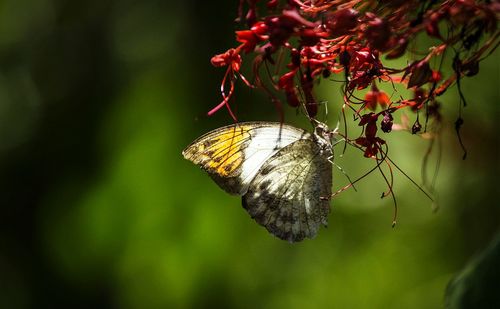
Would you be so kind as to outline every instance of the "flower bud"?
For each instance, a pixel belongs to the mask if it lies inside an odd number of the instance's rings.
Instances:
[[[429,61],[423,60],[425,61],[421,61],[415,65],[412,69],[412,73],[409,80],[408,84],[408,88],[414,87],[417,86],[417,87],[421,86],[429,81],[429,80],[432,76],[432,71],[428,62]]]
[[[333,37],[341,36],[347,34],[358,25],[358,18],[359,14],[357,10],[351,9],[342,9],[328,14],[326,17],[326,26],[330,32]]]
[[[416,134],[416,133],[420,132],[420,131],[422,127],[418,120],[418,118],[413,125],[412,128],[412,134]]]
[[[384,115],[383,119],[381,123],[381,128],[383,132],[387,133],[391,132],[393,124],[393,119],[392,114],[386,111],[382,114]]]
[[[365,31],[365,35],[367,40],[372,47],[380,51],[384,51],[391,47],[389,43],[392,35],[392,31],[388,23],[382,19],[375,16],[371,21],[368,22],[368,26]]]

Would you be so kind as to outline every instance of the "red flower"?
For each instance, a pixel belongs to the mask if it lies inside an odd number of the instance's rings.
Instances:
[[[236,31],[236,40],[239,42],[244,43],[239,47],[247,53],[252,52],[255,48],[257,44],[267,39],[268,37],[266,34],[268,29],[267,25],[263,22],[257,22],[252,26],[250,30]]]
[[[361,115],[361,119],[359,123],[359,126],[366,126],[365,129],[365,135],[368,139],[372,139],[376,137],[375,136],[377,131],[377,127],[376,123],[378,119],[378,114],[376,114],[372,112],[369,113],[362,116]]]
[[[391,114],[395,109],[390,110],[386,110],[380,113],[376,114],[372,112],[361,116],[361,119],[358,126],[364,126],[364,136],[361,136],[356,139],[355,142],[364,149],[364,157],[375,157],[381,150],[381,146],[387,143],[382,139],[376,136],[378,130],[377,126],[377,122],[380,115],[383,115],[383,119],[381,123],[381,128],[383,132],[388,133],[392,130],[393,122],[393,118]]]
[[[381,70],[383,66],[378,58],[378,53],[366,47],[351,53],[351,56],[349,70],[352,76],[348,86],[351,90],[356,88],[357,90],[363,89],[370,85],[374,79],[382,74]]]
[[[377,137],[373,138],[374,139],[369,139],[365,137],[360,137],[355,140],[356,144],[357,144],[365,148],[364,152],[364,156],[368,158],[374,158],[379,153],[381,145],[385,145],[385,141]]]
[[[217,67],[227,67],[221,85],[222,102],[210,111],[210,115],[225,106],[232,117],[237,120],[229,105],[237,79],[241,79],[245,85],[263,90],[283,116],[282,106],[277,92],[284,94],[290,106],[296,107],[303,103],[310,117],[315,117],[318,107],[315,90],[320,83],[341,83],[342,99],[342,111],[346,113],[353,112],[356,119],[361,111],[376,111],[379,105],[383,111],[361,116],[360,125],[364,127],[363,134],[355,142],[364,149],[366,157],[373,157],[382,152],[381,147],[385,142],[377,136],[378,119],[382,118],[380,125],[381,131],[388,132],[392,131],[393,113],[403,108],[422,114],[425,106],[426,130],[436,127],[431,124],[441,120],[437,98],[453,85],[457,85],[462,103],[466,103],[461,88],[461,79],[478,74],[480,67],[480,62],[494,51],[499,42],[498,17],[500,6],[497,1],[462,0],[456,1],[441,0],[422,2],[415,0],[365,1],[329,0],[315,1],[293,0],[284,1],[268,0],[263,4],[256,0],[240,0],[238,12],[240,25],[245,28],[236,31],[237,46],[212,58],[211,63]],[[249,83],[241,73],[242,53],[249,54],[245,59],[253,60],[253,79],[255,86]],[[408,65],[397,62],[386,63],[386,59],[398,58],[407,53],[413,59],[420,59]],[[394,88],[395,99],[391,103],[388,94],[378,89],[377,84],[386,83]],[[406,83],[414,94],[413,98],[407,98],[405,93],[399,93],[396,83]],[[421,125],[417,120],[412,128],[414,133],[421,130]],[[424,36],[432,37],[432,41],[420,40],[415,45],[416,39]],[[455,55],[453,62],[443,59],[451,54]],[[358,91],[372,87],[363,97]],[[420,46],[423,42],[429,42],[434,46]]]
[[[240,72],[241,64],[242,60],[237,49],[230,49],[224,53],[214,56],[211,60],[212,65],[218,67],[222,67],[226,66],[228,67],[225,74],[221,84],[221,88],[220,88],[223,99],[218,105],[208,112],[209,116],[213,114],[217,111],[224,106],[226,106],[229,113],[235,122],[237,119],[232,111],[229,105],[229,101],[231,98],[234,91],[234,83],[237,76],[239,76],[247,85],[251,87],[251,85],[246,79]],[[227,82],[229,77],[229,84],[230,88],[227,94],[225,88]]]
[[[379,104],[382,108],[386,108],[390,102],[389,96],[383,91],[379,90],[375,83],[372,83],[372,85],[371,90],[366,93],[365,98],[365,103],[366,101],[365,107],[373,111],[375,111],[377,107]]]
[[[237,51],[236,49],[230,49],[223,54],[219,54],[212,57],[211,62],[213,66],[218,67],[230,66],[232,71],[237,72],[239,72],[241,65],[242,61],[241,57]]]

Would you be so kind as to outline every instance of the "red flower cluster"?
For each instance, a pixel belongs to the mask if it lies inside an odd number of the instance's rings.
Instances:
[[[222,102],[208,113],[211,114],[225,106],[236,121],[229,104],[237,79],[242,79],[246,85],[264,90],[282,111],[279,97],[282,92],[291,107],[305,107],[310,117],[315,117],[317,110],[317,102],[314,91],[317,82],[322,79],[333,81],[332,74],[340,75],[334,80],[343,82],[344,100],[341,104],[351,110],[364,128],[363,135],[353,140],[363,149],[366,157],[375,157],[385,142],[376,135],[378,126],[385,132],[391,132],[394,111],[406,108],[417,113],[425,111],[427,119],[440,120],[436,98],[456,83],[464,106],[465,100],[460,89],[460,78],[477,74],[480,61],[499,45],[500,35],[497,24],[500,12],[500,3],[496,1],[464,0],[390,0],[386,1],[366,0],[275,0],[265,1],[266,6],[259,6],[259,0],[240,0],[240,21],[245,21],[248,29],[235,32],[238,46],[212,58],[212,64],[219,67],[226,66],[227,70],[221,86]],[[253,57],[253,78],[251,83],[241,73],[242,53]],[[385,60],[398,58],[408,53],[411,62],[401,68],[393,68],[384,64]],[[447,50],[454,54],[452,73],[445,77],[442,72],[443,58]],[[433,46],[419,51],[414,43],[416,37],[423,34],[433,39]],[[397,91],[396,83],[403,84],[414,92],[413,98],[406,98]],[[379,89],[378,84],[387,83],[392,86],[393,93],[389,94]],[[421,129],[418,114],[411,131],[416,134]],[[365,91],[365,95],[359,95],[358,91]],[[375,114],[378,107],[381,111]]]

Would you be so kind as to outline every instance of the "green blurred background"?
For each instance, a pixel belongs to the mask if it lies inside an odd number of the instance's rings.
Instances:
[[[212,68],[209,57],[233,46],[237,1],[118,1],[0,0],[0,308],[191,308],[195,307],[250,308],[443,308],[445,289],[449,281],[492,240],[500,224],[498,196],[499,153],[499,72],[498,51],[481,65],[480,75],[463,82],[469,104],[464,113],[463,139],[470,153],[464,162],[453,128],[458,106],[455,89],[442,98],[446,128],[442,136],[443,152],[436,188],[440,210],[433,214],[431,202],[399,173],[396,178],[395,190],[400,208],[398,226],[392,230],[392,200],[378,198],[386,188],[379,174],[372,174],[357,185],[358,191],[348,190],[333,200],[329,228],[321,229],[317,238],[293,245],[273,237],[255,223],[241,207],[239,198],[225,194],[199,169],[181,157],[181,150],[200,134],[232,121],[224,110],[209,118],[205,113],[221,100],[218,89],[224,70]],[[389,134],[391,158],[419,183],[421,163],[428,142],[400,131]],[[277,112],[262,93],[252,92],[241,85],[237,90],[237,112],[241,120],[278,120]],[[360,176],[372,163],[350,148],[338,162],[353,178]],[[329,102],[328,122],[334,127],[338,120],[339,90],[323,86],[319,97]],[[305,128],[304,117],[289,110],[286,121]],[[336,190],[348,181],[335,170],[334,185]]]

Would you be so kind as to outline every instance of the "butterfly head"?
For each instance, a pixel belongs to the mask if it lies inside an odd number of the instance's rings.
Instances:
[[[335,134],[335,130],[331,130],[326,124],[318,121],[316,121],[314,132],[314,137],[315,135],[316,140],[320,141],[320,142],[328,144],[331,147]]]

